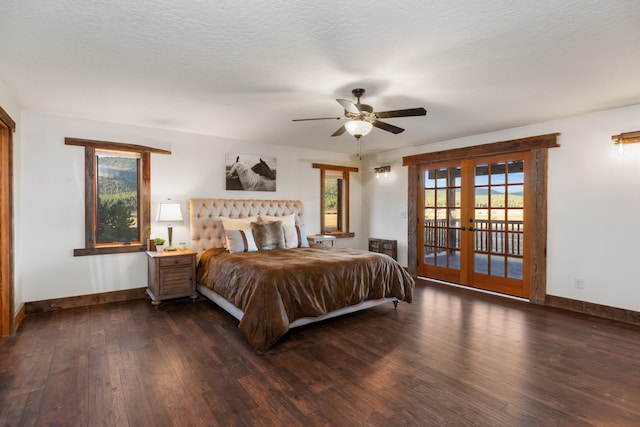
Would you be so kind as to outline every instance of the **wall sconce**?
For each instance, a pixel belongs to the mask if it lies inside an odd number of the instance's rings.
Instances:
[[[390,165],[386,165],[388,166],[383,166],[374,168],[374,170],[376,174],[376,179],[379,179],[380,175],[383,174],[384,178],[387,178],[389,173],[391,169]]]
[[[625,144],[640,143],[640,131],[634,131],[632,132],[628,132],[617,135],[612,135],[612,141],[618,145],[618,150],[619,154],[623,154],[624,148],[623,148]]]

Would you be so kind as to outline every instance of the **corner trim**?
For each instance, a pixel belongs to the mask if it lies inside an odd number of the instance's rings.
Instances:
[[[24,303],[24,311],[26,315],[61,310],[71,308],[89,306],[138,299],[143,299],[147,298],[146,291],[146,287],[100,293],[54,299],[28,302]]]

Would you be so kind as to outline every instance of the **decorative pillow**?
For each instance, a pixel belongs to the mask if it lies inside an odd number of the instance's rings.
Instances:
[[[304,225],[299,226],[297,225],[294,227],[296,228],[296,232],[297,246],[291,246],[289,247],[298,248],[305,248],[309,247],[309,244],[304,226]]]
[[[221,223],[225,232],[232,230],[251,230],[251,222],[254,222],[258,220],[258,216],[253,216],[241,218],[229,218],[220,216]],[[224,241],[225,240],[224,244],[227,249],[230,245],[225,235]]]
[[[295,214],[291,214],[282,216],[274,216],[264,215],[260,214],[259,217],[262,222],[266,223],[270,221],[281,221],[283,226],[286,248],[296,248],[301,247],[298,232],[296,229],[295,218]]]
[[[265,223],[261,223],[255,222],[251,223],[251,228],[258,250],[265,250],[286,248],[282,224],[282,221],[272,221]]]
[[[231,230],[225,231],[225,236],[227,243],[227,248],[230,253],[243,252],[253,252],[258,250],[251,229],[247,229],[245,230]]]

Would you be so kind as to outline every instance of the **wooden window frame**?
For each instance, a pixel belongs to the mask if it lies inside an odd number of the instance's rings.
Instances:
[[[358,168],[354,167],[314,163],[311,166],[320,170],[320,192],[321,200],[320,209],[321,233],[339,238],[346,238],[355,237],[355,233],[349,231],[349,226],[350,186],[350,172],[359,172]],[[342,202],[343,208],[339,214],[338,224],[342,225],[342,230],[327,232],[325,229],[325,180],[328,171],[343,172],[342,186],[339,192],[342,194]]]
[[[150,235],[150,153],[171,154],[170,151],[132,144],[126,144],[113,142],[71,138],[66,137],[65,145],[83,146],[85,150],[85,248],[74,249],[74,256],[79,256],[141,252],[148,250],[148,243]],[[95,239],[95,232],[97,225],[96,205],[97,201],[97,186],[96,153],[99,150],[139,153],[140,159],[138,174],[138,204],[140,223],[140,242],[129,243],[96,244]]]

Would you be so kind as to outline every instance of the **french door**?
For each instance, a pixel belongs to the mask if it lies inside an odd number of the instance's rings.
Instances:
[[[530,294],[528,251],[529,229],[528,225],[530,198],[529,182],[530,152],[522,152],[503,155],[425,165],[420,166],[419,184],[423,191],[418,191],[421,225],[418,230],[418,268],[418,275],[527,298]]]

